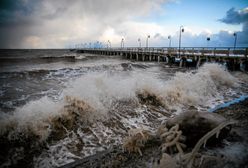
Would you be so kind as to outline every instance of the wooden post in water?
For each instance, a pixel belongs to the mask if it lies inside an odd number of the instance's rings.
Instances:
[[[180,60],[179,67],[182,67],[183,61],[183,60],[180,56]]]
[[[202,58],[204,55],[204,48],[202,48],[201,52]]]
[[[201,62],[201,58],[202,57],[198,56],[198,61],[196,67],[197,68],[199,68]]]
[[[248,58],[248,48],[246,48],[245,57]]]

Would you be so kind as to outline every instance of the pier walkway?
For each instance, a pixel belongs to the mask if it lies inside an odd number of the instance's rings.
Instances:
[[[89,48],[77,49],[77,52],[84,53],[96,54],[105,55],[119,55],[124,57],[122,58],[130,59],[138,61],[152,61],[172,63],[179,64],[179,66],[194,66],[198,67],[200,65],[205,62],[216,62],[227,63],[230,69],[233,70],[240,69],[244,65],[248,67],[247,63],[248,59],[248,48],[231,48],[223,47],[213,48],[195,47],[173,48],[160,47],[138,48],[129,47],[127,48]]]

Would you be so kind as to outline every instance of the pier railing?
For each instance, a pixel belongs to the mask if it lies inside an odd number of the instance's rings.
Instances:
[[[139,48],[135,47],[128,47],[126,48],[87,48],[77,49],[77,52],[84,53],[104,55],[113,55],[111,56],[117,55],[121,56],[126,59],[134,60],[139,61],[150,61],[165,62],[170,65],[175,64],[181,67],[198,67],[206,62],[217,62],[222,64],[226,64],[227,68],[231,70],[237,70],[248,71],[248,48],[226,48],[222,47],[216,48],[192,47],[188,47],[178,48],[170,47],[172,48],[160,47]]]
[[[248,48],[242,47],[235,48],[221,47],[184,47],[180,48],[180,54],[179,52],[179,48],[171,47],[128,47],[124,48],[85,48],[79,49],[77,50],[86,51],[108,51],[124,53],[122,52],[142,53],[149,53],[165,55],[169,55],[173,56],[177,55],[186,56],[197,56],[226,57],[243,57],[247,58],[248,54]]]

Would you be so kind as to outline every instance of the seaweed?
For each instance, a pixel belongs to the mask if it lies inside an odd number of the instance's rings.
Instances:
[[[162,152],[169,151],[172,153],[174,148],[176,148],[179,153],[182,154],[183,154],[183,149],[181,149],[186,147],[187,146],[179,141],[183,141],[185,139],[182,135],[182,131],[179,130],[179,126],[177,123],[176,125],[172,127],[168,130],[168,128],[166,126],[162,127],[160,127],[158,131],[159,133],[159,135],[163,143],[162,142],[161,149],[162,147]]]
[[[125,138],[123,143],[123,147],[124,151],[128,151],[129,153],[134,152],[138,153],[142,156],[141,148],[144,147],[145,143],[154,136],[152,132],[148,130],[146,130],[142,128],[136,128],[138,129],[133,129],[129,130],[128,135],[129,136]]]

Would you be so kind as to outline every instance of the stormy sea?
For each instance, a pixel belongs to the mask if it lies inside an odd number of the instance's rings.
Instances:
[[[193,109],[204,112],[208,112],[216,106],[240,97],[248,95],[248,76],[242,72],[229,72],[224,65],[213,63],[207,63],[198,68],[181,68],[163,63],[151,62],[136,62],[124,59],[120,56],[107,56],[78,53],[67,50],[0,50],[0,160],[0,167],[59,167],[94,154],[122,144],[124,138],[132,128],[145,128],[153,131],[168,117]]]

